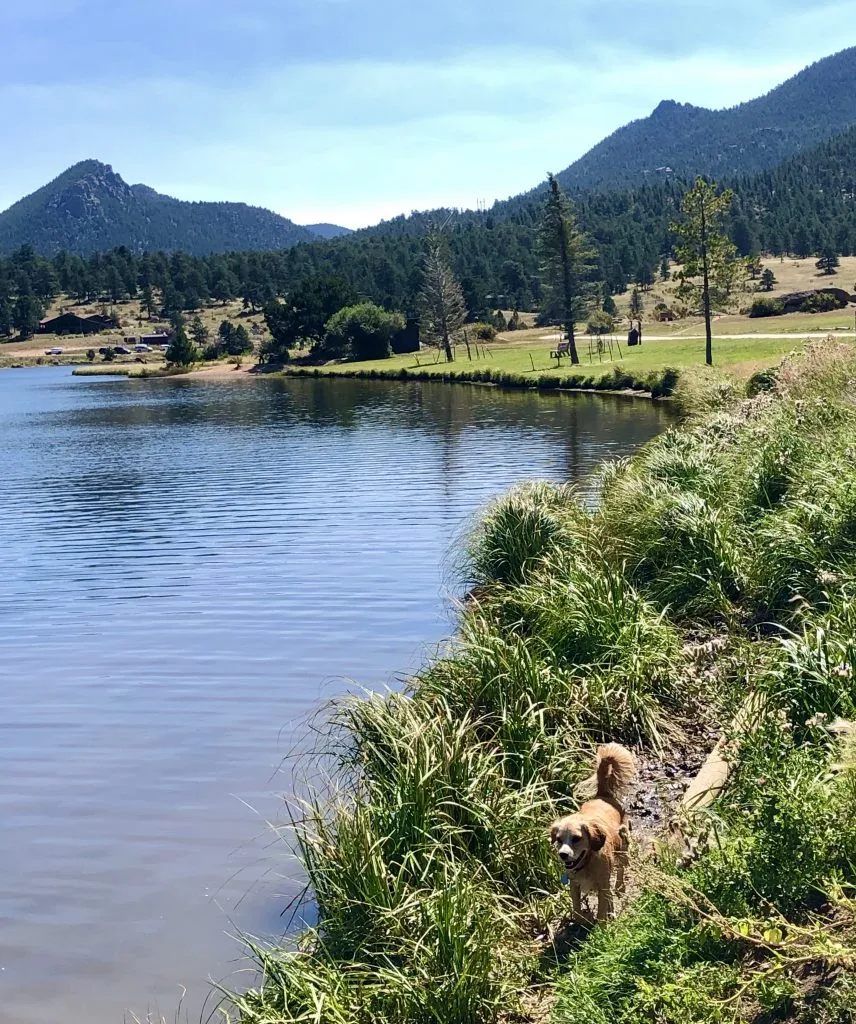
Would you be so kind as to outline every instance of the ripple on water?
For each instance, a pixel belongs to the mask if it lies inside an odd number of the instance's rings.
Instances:
[[[316,380],[216,382],[72,379],[63,368],[0,374],[0,473],[4,567],[0,591],[0,657],[4,702],[0,731],[0,814],[5,825],[0,874],[0,992],[7,1024],[52,1024],[61,1018],[115,1024],[127,1006],[141,1016],[156,1006],[171,1021],[184,984],[189,1019],[197,1018],[210,975],[225,977],[242,965],[231,931],[276,934],[283,898],[297,888],[285,850],[267,829],[292,781],[281,757],[307,737],[307,719],[323,700],[354,685],[380,687],[415,669],[451,626],[443,601],[452,545],[467,517],[486,500],[524,477],[583,478],[608,456],[625,454],[663,427],[666,412],[649,404],[590,396],[529,396],[478,388]]]

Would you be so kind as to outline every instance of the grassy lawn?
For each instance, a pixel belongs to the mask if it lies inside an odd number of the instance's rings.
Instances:
[[[677,337],[645,341],[641,347],[629,348],[621,344],[621,359],[610,360],[607,353],[599,363],[597,356],[590,362],[588,352],[588,339],[582,339],[580,346],[581,364],[573,368],[568,359],[562,359],[560,369],[548,354],[555,343],[543,338],[544,331],[518,333],[535,336],[512,344],[496,343],[484,347],[485,356],[467,360],[465,347],[458,345],[456,361],[450,366],[443,361],[435,363],[433,353],[425,352],[396,356],[383,360],[328,365],[318,368],[321,373],[356,373],[370,371],[392,373],[404,369],[441,376],[449,370],[461,371],[487,369],[531,376],[534,380],[545,374],[581,375],[598,379],[618,368],[640,379],[666,367],[682,369],[704,365],[704,344],[702,339]],[[802,342],[785,337],[738,339],[714,337],[714,360],[717,367],[743,378],[776,362],[792,350],[802,348]]]

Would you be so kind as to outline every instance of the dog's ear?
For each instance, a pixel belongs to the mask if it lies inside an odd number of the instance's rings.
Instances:
[[[557,841],[559,832],[558,822],[554,822],[550,828],[550,842],[554,843]]]
[[[602,827],[596,822],[588,822],[582,825],[582,827],[588,837],[590,848],[594,851],[600,850],[604,845],[606,841],[606,833]]]

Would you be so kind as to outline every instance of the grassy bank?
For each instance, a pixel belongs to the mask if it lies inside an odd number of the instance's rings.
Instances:
[[[559,365],[549,354],[557,343],[536,333],[523,342],[471,347],[472,360],[467,358],[466,349],[459,344],[455,363],[435,362],[432,354],[423,352],[367,362],[332,364],[316,367],[289,366],[284,371],[288,376],[324,375],[379,379],[420,380],[435,379],[497,384],[501,386],[550,390],[565,388],[608,390],[631,390],[658,395],[669,394],[681,371],[697,368],[703,360],[703,340],[678,337],[647,341],[640,347],[628,348],[621,343],[621,358],[599,360],[596,353],[589,361],[587,338],[580,341],[581,364],[573,366],[564,358]],[[771,338],[717,338],[714,347],[716,367],[738,379],[745,379],[806,344],[802,339],[775,337]]]
[[[831,720],[856,717],[856,361],[851,347],[828,343],[784,362],[770,389],[746,400],[730,382],[685,377],[677,396],[690,418],[648,445],[637,457],[605,468],[601,506],[587,512],[571,487],[539,483],[518,488],[489,508],[472,530],[460,571],[474,595],[462,610],[454,643],[401,693],[338,701],[320,743],[328,781],[294,811],[293,835],[319,911],[319,925],[303,933],[292,948],[252,947],[262,975],[259,987],[234,999],[233,1016],[245,1024],[403,1022],[590,1021],[614,1024],[790,1020],[802,1024],[852,1021],[856,995],[856,751],[826,729]],[[589,771],[596,743],[615,738],[638,748],[649,791],[660,778],[667,815],[676,767],[730,721],[749,691],[757,696],[751,731],[730,737],[731,783],[715,804],[682,823],[688,846],[672,850],[662,815],[638,833],[630,897],[615,922],[592,930],[570,922],[570,899],[546,840],[550,819],[576,806],[575,787]]]

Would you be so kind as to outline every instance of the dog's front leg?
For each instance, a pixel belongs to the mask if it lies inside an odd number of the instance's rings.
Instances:
[[[598,901],[597,922],[604,922],[608,920],[613,912],[613,900],[611,891],[607,888],[598,890]]]
[[[573,916],[576,921],[582,920],[581,901],[581,891],[580,886],[572,882],[570,887],[571,889]]]

